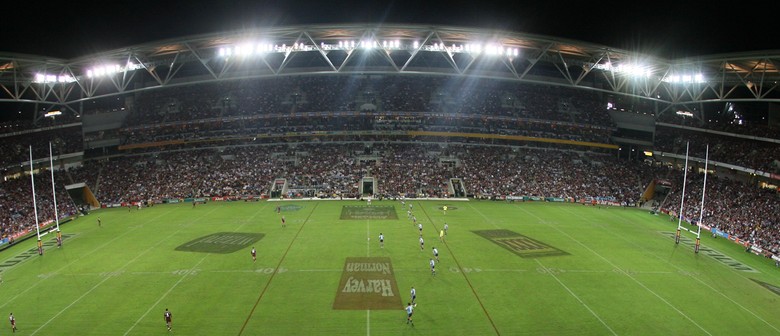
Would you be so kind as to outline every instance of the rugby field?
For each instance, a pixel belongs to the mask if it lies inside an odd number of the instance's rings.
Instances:
[[[750,335],[780,335],[780,270],[769,260],[747,253],[733,242],[703,234],[701,253],[693,253],[693,235],[684,232],[682,243],[674,245],[675,221],[639,210],[564,204],[481,201],[410,201],[412,213],[423,226],[424,247],[420,248],[419,233],[402,202],[383,200],[368,205],[358,201],[211,202],[194,207],[189,203],[162,205],[141,209],[102,209],[62,225],[64,247],[53,246],[54,234],[45,235],[45,255],[38,256],[34,238],[0,251],[0,312],[16,316],[19,335],[167,335],[162,313],[168,308],[173,314],[173,335]],[[406,323],[405,307],[412,287],[418,292],[412,325]],[[434,277],[429,266],[433,246],[440,251]],[[439,236],[446,222],[449,228],[442,240]],[[257,249],[257,261],[251,258],[252,246]],[[0,333],[11,333],[7,321]],[[378,239],[380,232],[385,238],[382,248]]]

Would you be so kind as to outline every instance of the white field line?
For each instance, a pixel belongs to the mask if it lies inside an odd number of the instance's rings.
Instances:
[[[144,318],[164,299],[185,279],[186,279],[189,274],[194,271],[194,269],[204,261],[205,261],[208,256],[208,253],[197,263],[185,273],[181,275],[180,279],[175,283],[162,295],[160,297],[144,314],[140,317],[136,321],[123,335],[128,335],[137,325]]]
[[[153,304],[149,308],[142,316],[138,318],[135,322],[123,335],[128,335],[138,324],[142,320],[164,299],[190,274],[195,271],[200,264],[205,261],[209,254],[207,254],[202,258],[193,266],[186,272],[182,274],[181,278],[175,283]],[[236,231],[242,227],[247,224],[260,213],[267,208],[268,204],[267,202],[264,206],[259,209],[248,219],[242,222],[234,231]],[[206,214],[209,214],[218,208],[214,208]],[[206,216],[202,216],[199,218],[203,218]]]
[[[641,248],[647,253],[669,265],[678,270],[680,274],[688,274],[688,276],[711,290],[715,293],[723,297],[737,306],[755,317],[776,331],[780,334],[780,329],[770,323],[759,316],[757,314],[728,296],[723,292],[716,289],[708,283],[693,275],[687,272],[687,270],[679,266],[672,263],[668,260],[650,252],[647,249]],[[634,244],[623,236],[617,235],[600,225],[599,226],[601,229],[608,232],[612,235],[617,237],[631,244]],[[733,272],[746,279],[749,279],[739,272],[729,268]],[[584,218],[594,224],[595,222],[587,218]]]
[[[93,249],[93,250],[78,257],[51,273],[55,275],[65,269],[70,268],[70,266],[79,262],[83,259],[84,256],[92,256],[99,253],[101,251],[107,246],[113,245],[113,242],[134,231],[132,229],[118,235]],[[11,303],[19,297],[30,291],[34,289],[42,282],[49,277],[45,277],[43,278],[39,278],[39,280],[24,290],[17,293],[12,297],[6,300],[2,300],[3,302],[0,306],[1,309]],[[158,218],[173,212],[173,210],[167,212],[154,217],[154,219]]]
[[[547,273],[566,290],[571,295],[582,305],[608,329],[612,335],[618,335],[605,321],[600,318],[598,314],[594,311],[575,293],[567,286],[552,272]],[[546,268],[539,260],[537,257],[535,260],[541,267]]]
[[[573,237],[567,233],[552,225],[548,225],[548,227],[552,228],[584,248],[601,259],[627,277],[663,302],[677,312],[682,316],[708,335],[712,335],[712,334],[683,312],[667,300],[641,282],[634,277],[628,272],[623,270],[609,260],[598,253],[583,243]],[[542,220],[537,215],[520,207],[516,207],[527,214],[540,220]]]
[[[76,299],[67,306],[44,323],[30,335],[34,335],[71,307],[77,303],[96,289],[101,285],[113,277],[111,276],[106,276],[106,277]],[[182,230],[180,229],[175,232],[151,246],[139,254],[134,258],[130,260],[119,268],[120,272],[123,268],[124,269],[144,255],[153,249],[169,239],[175,236]]]
[[[22,265],[33,258],[28,258],[24,260],[11,266],[5,268],[2,273],[6,273]],[[67,242],[71,242],[75,241],[82,236],[78,234],[74,234],[74,235],[67,239]],[[6,260],[6,261],[11,260],[20,255],[30,250],[30,249],[28,249],[27,249],[18,254],[7,259]],[[37,252],[37,247],[33,247],[32,249],[36,250],[36,254]],[[128,227],[131,228],[132,230],[132,227]],[[126,234],[127,232],[123,233]],[[63,240],[65,239],[64,237]],[[64,242],[63,245],[65,244]],[[1,305],[0,308],[2,307]]]
[[[614,335],[617,335],[613,329],[594,311],[583,301],[570,289],[561,281],[553,274],[550,274],[557,282],[588,310],[596,319],[602,323],[602,325]],[[491,220],[480,211],[468,203],[472,210],[476,212],[488,222],[489,222],[495,227],[501,229],[497,225],[493,224]],[[536,259],[537,263],[542,267],[546,269],[540,262]],[[537,216],[533,216],[539,219],[541,219]]]
[[[448,269],[452,272],[480,273],[483,272],[508,273],[527,272],[535,270],[506,268],[502,269],[486,269],[478,267],[472,267],[469,269],[463,270],[456,267],[452,267]],[[566,273],[615,273],[619,270],[590,270],[549,268],[545,267],[544,269],[536,269],[537,272],[546,274],[550,272],[557,274]],[[196,270],[198,273],[246,273],[269,274],[277,271],[271,269],[274,267],[262,267],[252,270],[241,269],[227,270],[208,270],[210,271]],[[114,275],[116,277],[124,275],[164,275],[175,274],[171,271],[157,271],[155,272],[126,272],[118,273]],[[302,269],[298,270],[285,268],[282,272],[343,272],[343,269]],[[57,276],[70,276],[74,277],[83,276],[97,276],[104,275],[106,272],[100,273],[58,273]],[[665,271],[627,271],[632,274],[672,274],[679,272]],[[397,272],[413,272],[420,271],[420,269],[402,269],[393,269]]]

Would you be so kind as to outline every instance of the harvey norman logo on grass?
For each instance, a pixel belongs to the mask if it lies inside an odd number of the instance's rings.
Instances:
[[[402,305],[390,258],[382,257],[372,258],[366,257],[364,258],[347,258],[345,264],[333,308],[343,310],[363,310],[367,309],[378,310],[398,310]]]

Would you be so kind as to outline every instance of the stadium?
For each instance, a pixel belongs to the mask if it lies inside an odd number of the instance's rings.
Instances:
[[[779,53],[749,52],[670,60],[612,47],[554,37],[468,27],[403,24],[329,24],[241,30],[163,40],[67,59],[18,54],[0,55],[1,158],[4,178],[0,192],[0,305],[14,317],[22,334],[145,335],[172,332],[189,335],[368,335],[372,334],[471,335],[715,335],[780,333],[780,253],[780,126]],[[417,290],[412,323],[407,318],[410,288]],[[173,323],[167,330],[162,314],[170,308]]]

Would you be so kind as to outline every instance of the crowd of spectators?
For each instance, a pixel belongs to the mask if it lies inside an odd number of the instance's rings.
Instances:
[[[650,167],[635,162],[619,161],[611,156],[602,155],[590,156],[572,152],[480,145],[377,142],[368,147],[361,143],[335,143],[237,147],[219,149],[204,149],[122,157],[71,170],[71,177],[99,176],[94,190],[101,201],[109,203],[133,202],[151,199],[254,195],[267,195],[274,178],[288,179],[289,189],[311,192],[310,196],[335,195],[356,197],[358,181],[364,176],[371,176],[382,182],[377,193],[385,197],[409,196],[450,197],[449,178],[458,177],[466,181],[469,194],[480,197],[527,195],[566,198],[600,198],[633,203],[652,176],[645,174]]]
[[[56,118],[41,118],[35,121],[28,119],[17,119],[0,122],[0,134],[4,134],[22,132],[38,129],[56,127],[81,122],[80,117],[73,113],[64,113]]]
[[[702,224],[714,227],[744,241],[749,241],[776,255],[780,251],[780,196],[776,190],[764,189],[759,189],[744,183],[710,175],[707,175],[706,192],[702,214],[702,192],[704,188],[704,174],[689,173],[686,180],[685,201],[683,205],[683,218],[689,223],[698,222],[702,217]],[[672,190],[662,206],[678,216],[682,195],[681,187],[683,183],[682,174],[677,174],[675,183],[677,187]]]
[[[79,152],[83,150],[83,144],[81,126],[73,126],[73,127],[39,130],[32,132],[4,137],[0,137],[2,144],[0,147],[0,167],[6,167],[14,165],[18,165],[23,162],[29,162],[30,154],[30,149],[32,146],[33,156],[34,159],[45,157],[49,157],[49,142],[52,146],[52,153],[55,155]]]
[[[703,130],[709,130],[744,135],[774,139],[780,139],[780,128],[776,127],[770,127],[767,123],[767,119],[765,119],[740,123],[735,120],[733,116],[729,118],[730,120],[716,118],[711,120],[703,120],[685,116],[678,115],[674,113],[664,113],[656,118],[656,121],[695,128]]]
[[[7,238],[16,233],[36,230],[36,220],[32,189],[32,182],[28,175],[19,178],[3,181],[0,188],[0,232],[3,238]],[[52,194],[51,172],[45,170],[35,176],[35,202],[37,206],[38,224],[42,226],[55,222],[54,198]],[[64,183],[56,183],[57,215],[62,219],[72,216],[76,213],[76,207],[64,189]],[[56,181],[63,181],[64,177],[59,173],[54,176]]]
[[[772,173],[780,173],[780,143],[729,136],[668,127],[656,127],[656,150],[684,155],[688,146],[689,156],[693,157],[704,158],[709,148],[709,160],[721,162]]]
[[[161,201],[170,198],[268,196],[277,177],[288,181],[288,197],[359,197],[359,183],[364,176],[374,177],[379,182],[374,197],[451,197],[450,178],[461,179],[468,195],[477,198],[490,198],[508,196],[532,196],[571,199],[601,199],[623,204],[634,204],[651,180],[660,177],[680,181],[675,185],[682,186],[680,172],[632,161],[620,160],[611,155],[490,145],[443,143],[377,142],[371,143],[302,143],[185,150],[123,156],[108,160],[92,161],[57,178],[61,184],[85,181],[103,204],[145,201]],[[780,235],[778,220],[780,200],[775,191],[760,190],[737,182],[712,178],[708,183],[707,221],[734,235],[752,238],[769,249],[776,249]],[[32,224],[30,207],[23,207],[30,186],[24,178],[3,182],[0,206],[4,209],[2,223],[5,234],[27,228]],[[696,218],[697,180],[692,178],[688,188],[686,218]],[[41,217],[52,215],[51,203],[44,196],[39,203]],[[61,214],[73,213],[75,208],[63,193]],[[662,207],[671,208],[680,201],[675,189]],[[39,195],[48,194],[42,186]],[[44,177],[38,184],[47,185]]]
[[[629,204],[634,203],[652,178],[674,176],[680,173],[617,158],[597,149],[545,142],[519,141],[464,136],[443,137],[438,134],[398,136],[405,131],[418,131],[519,136],[609,144],[616,129],[600,96],[591,92],[562,87],[478,79],[413,76],[296,76],[279,78],[184,86],[138,93],[124,125],[118,132],[126,146],[176,140],[184,143],[127,150],[116,158],[85,161],[83,167],[68,170],[59,183],[85,182],[105,204],[193,197],[229,197],[269,195],[275,178],[288,180],[288,196],[359,197],[360,178],[371,175],[379,181],[376,197],[450,197],[449,178],[461,178],[468,195],[479,198],[502,196],[532,196],[571,199],[601,199]],[[715,179],[708,191],[713,200],[706,219],[735,235],[749,237],[769,248],[777,248],[779,234],[777,216],[753,216],[757,214],[779,214],[777,193],[757,189],[735,182]],[[659,126],[655,138],[655,149],[684,154],[685,141],[691,141],[691,155],[703,157],[704,146],[709,143],[711,160],[778,173],[777,143]],[[3,137],[0,163],[13,166],[30,158],[26,147],[33,143],[35,159],[48,156],[48,142],[54,143],[54,154],[83,151],[83,130],[79,127],[40,129]],[[0,188],[3,234],[30,228],[30,209],[18,205],[26,196],[23,179],[9,179]],[[39,206],[44,215],[52,217],[53,209],[44,196]],[[63,202],[63,215],[74,211],[73,203]],[[677,195],[674,190],[663,206],[668,208]],[[7,128],[17,130],[41,125],[19,125]],[[337,132],[333,137],[316,136],[320,133]],[[694,206],[685,215],[693,215]]]
[[[476,79],[389,76],[360,78],[339,76],[308,76],[201,85],[156,91],[139,95],[136,112],[132,112],[122,133],[126,136],[124,143],[129,144],[187,138],[209,138],[274,133],[337,130],[437,130],[509,134],[608,143],[615,128],[597,95],[579,90],[543,85],[532,85]]]

